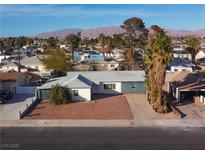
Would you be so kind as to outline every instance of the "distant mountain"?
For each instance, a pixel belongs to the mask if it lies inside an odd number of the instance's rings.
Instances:
[[[80,30],[82,29],[73,29],[69,28],[67,29],[63,29],[54,31],[46,32],[41,33],[34,36],[35,37],[42,38],[55,37],[59,37],[63,38],[68,35],[71,34],[76,34],[82,31]]]
[[[168,35],[171,36],[180,36],[195,35],[201,37],[205,37],[205,27],[204,29],[196,30],[196,31],[182,30],[172,30],[168,29],[166,30]]]
[[[125,32],[124,31],[124,30],[117,26],[109,26],[111,27],[106,27],[92,28],[84,30],[81,31],[81,35],[84,37],[92,38],[96,38],[97,37],[102,33],[107,36],[113,36],[113,34],[117,34]]]
[[[98,37],[101,33],[102,33],[107,36],[113,36],[113,34],[117,34],[125,32],[124,31],[124,30],[117,26],[110,26],[108,27],[102,27],[86,29],[83,30],[79,29],[65,29],[54,31],[46,32],[35,35],[34,37],[44,38],[53,37],[58,37],[63,38],[68,35],[71,34],[77,34],[79,31],[83,37],[94,38]],[[205,27],[204,29],[196,30],[197,31],[181,30],[176,30],[166,29],[168,35],[171,36],[180,36],[195,35],[201,37],[205,37]]]

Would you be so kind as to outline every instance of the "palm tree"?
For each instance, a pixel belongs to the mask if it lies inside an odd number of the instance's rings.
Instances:
[[[200,48],[201,43],[199,39],[200,38],[198,38],[194,36],[188,36],[185,40],[186,45],[188,46],[188,50],[191,52],[192,58],[192,62],[195,62],[195,59],[196,55],[198,52]]]
[[[164,30],[157,26],[153,26],[152,25],[151,30],[153,30],[154,34],[150,36],[147,50],[145,56],[146,79],[147,87],[147,98],[149,102],[153,107],[153,109],[157,112],[167,112],[167,100],[163,100],[164,96],[163,95],[162,85],[163,86],[165,82],[166,72],[166,65],[171,61],[172,57],[171,39],[167,36]]]

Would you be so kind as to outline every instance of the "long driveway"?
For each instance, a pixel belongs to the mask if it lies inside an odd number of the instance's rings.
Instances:
[[[25,109],[26,108],[26,104],[30,104],[32,101],[33,96],[31,95],[14,95],[11,100],[10,100],[5,104],[0,104],[0,120],[18,120],[19,118],[19,111],[21,111]]]
[[[28,128],[24,127],[4,127],[0,129],[1,136],[0,145],[0,149],[31,149],[35,150],[40,149],[74,149],[78,150],[83,149],[109,149],[107,150],[115,149],[167,149],[205,149],[205,131],[204,127],[193,128],[187,127],[172,127],[168,128],[158,127],[143,127],[135,128],[131,127],[119,128],[89,127],[84,128],[80,127],[32,127]]]

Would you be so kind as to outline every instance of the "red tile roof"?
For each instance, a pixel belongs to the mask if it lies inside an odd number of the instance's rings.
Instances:
[[[23,73],[17,72],[8,72],[6,73],[0,72],[0,81],[16,81],[20,75],[24,74]]]

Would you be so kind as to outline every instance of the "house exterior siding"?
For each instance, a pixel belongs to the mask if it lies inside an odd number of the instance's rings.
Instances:
[[[116,94],[121,93],[121,82],[100,82],[100,84],[98,86],[98,93],[101,94]],[[104,88],[104,84],[115,84],[115,89],[106,89]]]
[[[71,100],[74,101],[90,101],[91,99],[91,89],[89,88],[82,89],[76,88],[72,89],[69,89],[71,96]],[[77,90],[78,92],[78,96],[74,96],[74,92],[72,91]]]
[[[91,92],[90,88],[84,88],[86,89],[79,88],[75,88],[73,89],[69,89],[70,94],[72,102],[73,101],[90,101],[91,99]],[[41,100],[48,100],[49,96],[50,89],[40,89],[37,95],[38,99]],[[78,96],[75,96],[73,91],[76,90],[78,91]]]
[[[122,93],[144,93],[145,91],[145,86],[144,82],[122,82],[121,86],[122,90],[121,89]]]

